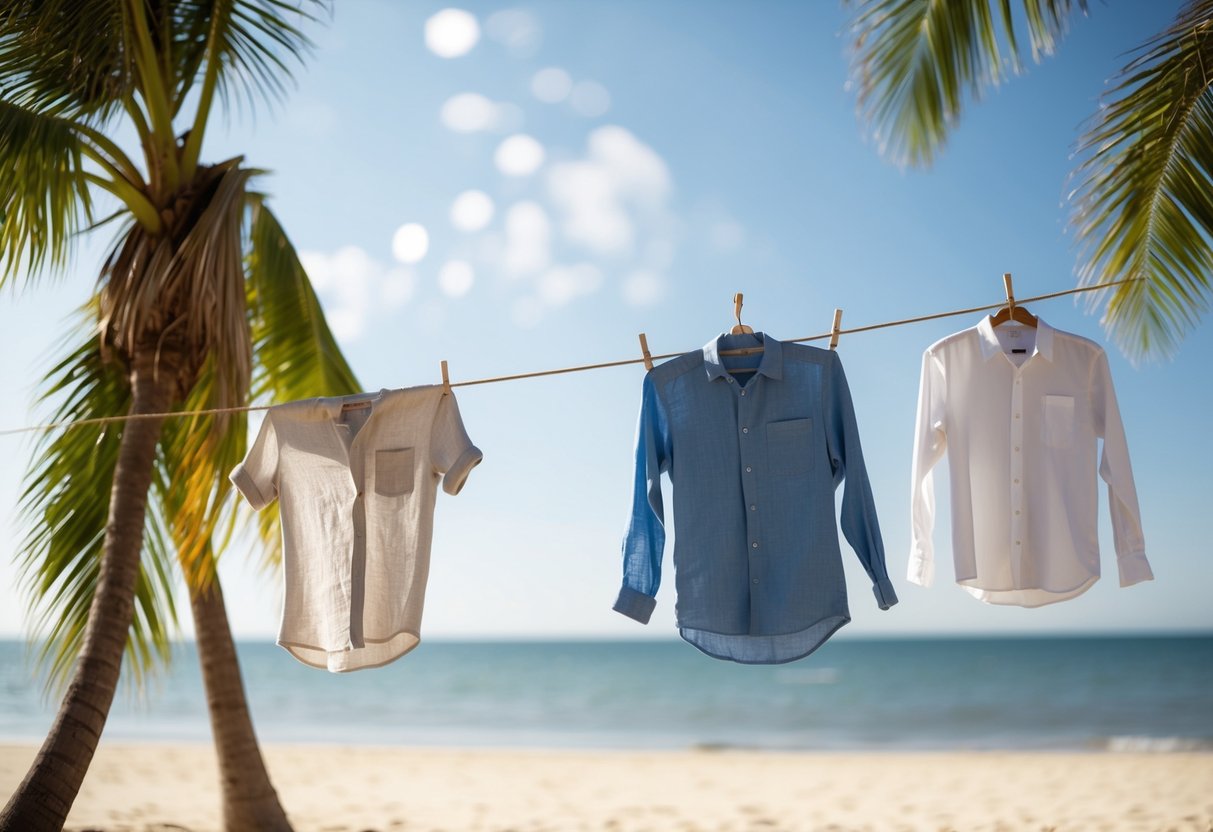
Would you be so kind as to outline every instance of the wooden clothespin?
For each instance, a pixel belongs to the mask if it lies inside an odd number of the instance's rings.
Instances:
[[[730,332],[731,335],[746,334],[752,334],[754,329],[741,323],[741,311],[743,303],[743,293],[736,293],[734,297],[734,306],[735,304],[734,316],[737,322]]]
[[[831,335],[829,345],[829,350],[836,350],[840,335],[840,327],[842,315],[842,309],[836,308],[833,314],[833,319],[831,327]]]
[[[452,391],[450,384],[448,370],[448,363],[445,359],[440,362],[441,371],[441,375],[444,395],[450,395]]]
[[[996,313],[989,316],[991,326],[997,326],[1010,321],[1015,321],[1031,327],[1037,327],[1037,318],[1024,307],[1016,304],[1014,296],[1011,273],[1004,273],[1003,278],[1007,304]]]
[[[643,361],[646,371],[651,371],[654,367],[650,351],[647,343],[647,339],[645,333],[640,333],[639,338],[643,359]]]

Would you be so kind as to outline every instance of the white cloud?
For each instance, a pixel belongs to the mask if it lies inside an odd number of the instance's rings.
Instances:
[[[505,242],[501,257],[501,263],[507,272],[514,275],[522,275],[537,272],[547,267],[551,261],[551,223],[546,212],[539,204],[531,201],[521,201],[511,206],[505,214]]]
[[[534,138],[525,134],[516,134],[505,139],[498,147],[494,156],[494,161],[499,171],[507,176],[524,177],[533,174],[543,163],[546,154],[542,145]]]
[[[448,8],[438,12],[427,19],[424,28],[425,43],[432,53],[444,58],[454,58],[467,54],[480,39],[480,27],[474,15],[461,9]]]
[[[532,76],[530,88],[533,96],[540,101],[546,103],[558,103],[568,97],[573,86],[571,78],[567,71],[558,67],[548,67],[538,71]]]
[[[569,96],[569,102],[574,111],[579,115],[589,118],[596,118],[605,114],[610,109],[611,98],[609,93],[603,85],[594,81],[582,81],[573,86]]]
[[[454,132],[471,133],[495,129],[501,119],[501,110],[500,106],[481,94],[472,92],[465,92],[454,95],[443,103],[439,116],[443,125]]]
[[[406,264],[414,264],[419,262],[426,256],[429,246],[429,236],[425,227],[417,223],[406,223],[398,228],[392,237],[392,251],[397,260]]]
[[[467,190],[456,196],[451,205],[449,214],[452,225],[458,230],[466,232],[477,232],[488,226],[492,219],[495,211],[493,200],[485,192],[478,190]]]
[[[651,220],[668,212],[666,205],[671,189],[669,170],[659,155],[623,127],[605,126],[595,130],[589,135],[587,159],[581,161],[565,162],[551,167],[547,177],[548,194],[562,215],[560,228],[567,238],[597,254],[626,254],[634,249],[637,235],[635,217]]]
[[[495,41],[502,44],[512,56],[522,58],[534,55],[542,40],[542,29],[534,14],[520,9],[505,9],[492,14],[486,19],[485,28],[487,35]]]
[[[474,270],[468,262],[461,260],[452,260],[444,264],[440,269],[438,278],[440,290],[450,298],[460,298],[468,294],[472,287],[475,279]]]
[[[300,251],[300,259],[322,301],[329,325],[337,339],[343,342],[354,341],[363,335],[369,318],[378,307],[398,308],[410,299],[414,291],[415,279],[411,271],[400,268],[389,269],[357,246],[347,246],[332,252]]]
[[[665,290],[664,279],[654,272],[642,269],[634,271],[625,278],[621,287],[624,300],[629,304],[635,306],[651,306],[660,300],[664,295]]]

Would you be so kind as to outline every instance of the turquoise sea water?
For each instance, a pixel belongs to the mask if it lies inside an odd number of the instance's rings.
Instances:
[[[709,659],[682,642],[425,642],[415,652],[386,667],[337,676],[306,667],[270,643],[242,643],[238,648],[259,737],[268,742],[623,748],[737,747],[770,749],[881,750],[948,749],[1213,750],[1213,637],[1161,638],[1023,638],[932,640],[834,640],[808,660],[776,667],[741,666]],[[134,741],[208,741],[210,735],[205,700],[193,645],[180,645],[170,671],[151,686],[144,703],[120,693],[106,729],[107,739]],[[22,642],[0,642],[0,739],[40,740],[54,716]]]

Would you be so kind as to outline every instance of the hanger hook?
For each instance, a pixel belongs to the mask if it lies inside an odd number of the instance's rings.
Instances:
[[[735,294],[734,298],[735,310],[735,318],[739,327],[742,327],[741,313],[743,302],[743,294],[739,292]]]

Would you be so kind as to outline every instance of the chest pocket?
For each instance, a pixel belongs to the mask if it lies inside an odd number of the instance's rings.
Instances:
[[[1044,416],[1043,423],[1045,444],[1049,447],[1061,449],[1072,447],[1074,431],[1074,398],[1069,396],[1053,395],[1044,395]]]
[[[398,496],[412,492],[414,485],[414,448],[403,448],[376,451],[375,458],[374,491],[381,496]]]
[[[813,448],[812,437],[812,420],[805,418],[768,423],[767,427],[768,463],[773,474],[779,476],[786,476],[804,473],[810,470],[812,463]]]

